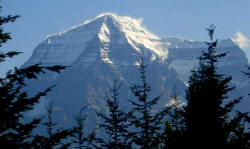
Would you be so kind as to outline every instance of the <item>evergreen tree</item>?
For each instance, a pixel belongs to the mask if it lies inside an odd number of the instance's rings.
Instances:
[[[127,149],[132,148],[132,144],[131,139],[133,135],[129,130],[129,123],[128,119],[130,118],[131,114],[124,111],[120,109],[118,95],[119,97],[119,91],[120,85],[116,79],[113,86],[113,87],[110,88],[110,94],[112,95],[106,94],[106,104],[108,108],[108,114],[104,114],[100,112],[96,114],[104,121],[98,126],[103,129],[104,129],[107,139],[102,140],[101,145],[102,143],[102,148],[113,149]]]
[[[69,129],[59,129],[55,130],[56,124],[53,119],[54,105],[51,101],[47,108],[47,121],[42,125],[46,126],[47,130],[47,136],[36,135],[34,138],[33,144],[34,148],[39,149],[53,149],[54,147],[58,147],[62,149],[64,149],[68,148],[71,144],[69,143],[65,143],[66,141],[65,140],[72,135],[73,131]]]
[[[229,82],[231,81],[231,77],[226,77],[222,74],[218,74],[216,64],[218,62],[219,58],[224,57],[227,53],[217,54],[216,51],[217,41],[214,37],[214,30],[215,28],[212,24],[208,30],[210,41],[206,43],[208,46],[208,50],[202,53],[202,54],[199,58],[199,65],[198,69],[193,71],[189,81],[189,85],[188,89],[186,93],[187,103],[184,114],[185,121],[186,127],[187,132],[186,133],[187,147],[192,148],[230,148],[233,138],[237,140],[236,133],[240,131],[243,133],[242,129],[239,130],[238,127],[243,127],[242,121],[247,118],[247,113],[241,113],[235,114],[234,109],[235,105],[239,103],[241,98],[233,100],[228,100],[227,93],[233,89],[233,87],[229,87]]]
[[[87,138],[84,137],[84,131],[83,133],[84,126],[83,124],[86,118],[86,116],[82,114],[84,113],[82,113],[84,109],[83,107],[80,111],[74,118],[77,124],[77,125],[74,132],[72,138],[73,136],[73,144],[76,144],[76,147],[74,148],[81,149],[85,147],[84,144],[86,141],[87,143]]]
[[[31,134],[34,128],[40,123],[40,119],[35,119],[29,122],[24,122],[24,113],[29,110],[32,110],[34,105],[39,102],[40,97],[45,96],[49,92],[51,88],[49,88],[36,94],[36,95],[30,98],[24,90],[22,89],[26,86],[25,81],[27,79],[36,79],[38,74],[45,73],[45,70],[48,70],[58,72],[66,67],[61,66],[45,67],[38,65],[35,65],[24,68],[14,68],[14,70],[10,70],[5,76],[0,78],[0,139],[0,147],[6,147],[15,149],[18,148],[31,148],[31,140],[32,135]],[[0,47],[2,47],[4,43],[11,39],[10,33],[3,32],[3,25],[10,22],[14,22],[19,16],[12,16],[10,15],[6,17],[0,16]],[[21,53],[16,51],[4,52],[1,48],[0,55],[0,62],[5,61],[7,57],[12,57]]]
[[[159,100],[161,96],[160,95],[152,99],[149,99],[149,94],[151,90],[150,86],[147,82],[146,77],[146,69],[147,65],[145,65],[143,57],[139,57],[141,58],[138,58],[138,65],[139,63],[138,69],[140,73],[140,78],[141,84],[135,85],[130,88],[131,91],[137,99],[134,101],[130,100],[130,101],[133,107],[132,108],[133,116],[131,120],[132,125],[135,127],[135,134],[136,134],[133,140],[134,144],[135,142],[137,146],[138,147],[142,149],[148,149],[157,148],[160,142],[160,138],[159,137],[161,133],[163,126],[162,127],[163,123],[164,114],[165,116],[167,110],[165,108],[163,111],[157,112],[153,112],[153,106],[156,105]]]
[[[83,109],[84,111],[85,107],[81,109],[79,113],[74,116],[75,122],[76,120],[76,125],[74,129],[74,131],[72,135],[72,142],[74,146],[74,148],[80,149],[87,148],[85,149],[90,149],[91,147],[95,147],[95,140],[96,142],[95,132],[94,132],[90,134],[86,134],[84,131],[84,122],[86,118],[86,115],[83,114]]]
[[[161,142],[161,148],[168,149],[184,148],[183,143],[185,140],[185,128],[183,114],[183,104],[179,99],[177,94],[174,90],[174,93],[170,95],[170,103],[167,114],[167,119],[165,123],[164,130],[164,131],[161,137],[162,141]]]

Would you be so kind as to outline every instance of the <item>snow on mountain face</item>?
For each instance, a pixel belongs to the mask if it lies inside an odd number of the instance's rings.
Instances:
[[[49,72],[35,80],[29,80],[27,89],[31,95],[53,84],[58,84],[46,98],[43,103],[48,103],[48,100],[54,100],[59,110],[56,113],[57,120],[67,123],[73,122],[71,115],[75,113],[84,106],[88,108],[87,112],[92,122],[97,120],[93,110],[105,110],[105,105],[104,94],[115,79],[119,79],[123,85],[121,92],[123,98],[120,102],[124,108],[128,108],[129,104],[126,99],[133,97],[128,90],[131,85],[138,81],[139,74],[136,68],[136,62],[137,56],[143,54],[146,62],[151,64],[148,68],[154,73],[148,72],[148,78],[157,78],[149,81],[153,88],[163,93],[169,92],[175,83],[181,84],[177,87],[183,90],[185,87],[180,80],[176,77],[176,73],[172,70],[170,70],[165,62],[168,56],[168,51],[163,42],[161,42],[161,38],[148,31],[141,24],[141,20],[128,17],[123,17],[110,13],[104,13],[89,21],[65,31],[56,34],[50,35],[40,44],[36,47],[31,58],[25,63],[23,67],[38,63],[45,65],[51,65],[58,64],[71,66],[59,74]],[[40,108],[36,108],[34,113],[45,112]],[[165,105],[167,101],[163,100],[161,105]],[[168,82],[168,89],[165,82]],[[153,95],[158,93],[154,92]]]
[[[168,38],[168,37],[163,39],[164,42],[169,42],[168,46],[167,47],[169,51],[169,56],[168,61],[170,65],[170,67],[176,70],[180,77],[183,81],[187,82],[189,77],[191,73],[190,71],[198,66],[198,57],[203,53],[201,52],[207,49],[207,45],[203,42],[198,42],[187,40],[186,40],[179,38]],[[243,51],[236,45],[234,43],[231,39],[226,39],[228,40],[222,40],[218,42],[217,51],[219,53],[227,53],[227,56],[221,59],[219,62],[218,66],[221,71],[226,74],[231,75],[236,79],[238,77],[244,75],[240,72],[244,70],[245,70],[245,66],[247,65],[247,59]],[[240,76],[236,76],[235,73],[236,73],[235,69],[230,69],[233,67],[237,68],[239,75]],[[240,67],[241,71],[239,69]]]
[[[155,35],[142,26],[140,19],[136,19],[126,16],[122,17],[111,13],[103,13],[95,18],[75,27],[57,34],[50,35],[40,44],[35,49],[31,58],[25,63],[23,67],[38,63],[45,65],[51,65],[58,64],[71,66],[59,74],[47,73],[36,80],[28,82],[27,89],[31,94],[56,83],[57,87],[44,99],[44,103],[48,102],[47,100],[53,99],[58,107],[57,116],[58,121],[63,121],[66,123],[71,123],[70,116],[75,113],[83,106],[87,107],[90,120],[88,122],[97,120],[92,110],[105,110],[105,103],[104,96],[107,89],[115,79],[119,79],[123,85],[121,92],[121,101],[122,107],[127,109],[129,105],[127,99],[134,99],[128,90],[131,85],[138,82],[139,74],[136,68],[136,56],[143,54],[148,67],[147,76],[149,82],[152,87],[152,95],[158,95],[163,93],[163,99],[159,105],[169,105],[168,99],[168,95],[175,90],[179,92],[182,99],[185,99],[185,92],[190,71],[198,65],[197,57],[201,55],[202,51],[208,48],[203,42],[198,42],[177,38],[170,37],[162,38]],[[250,82],[241,72],[245,70],[248,63],[245,55],[238,46],[237,46],[230,40],[223,40],[218,43],[218,52],[228,52],[228,55],[218,63],[219,71],[233,77],[232,85],[236,85],[236,89],[232,94],[236,96],[241,95],[247,95],[248,91],[246,89],[250,87]],[[246,103],[244,109],[250,103]],[[35,113],[39,113],[38,109]]]
[[[230,97],[235,97],[233,98],[243,96],[247,99],[249,91],[248,88],[250,87],[249,80],[242,72],[247,70],[246,66],[248,65],[248,61],[246,56],[244,52],[230,39],[229,39],[219,41],[216,49],[218,53],[227,53],[225,57],[221,58],[217,64],[218,70],[221,74],[225,74],[225,76],[232,76],[231,86],[235,86],[235,89],[230,93]],[[207,45],[203,42],[198,42],[186,40],[179,38],[167,38],[162,39],[163,42],[168,42],[169,44],[167,46],[169,53],[167,62],[168,62],[170,68],[174,69],[177,74],[179,79],[183,81],[187,85],[187,83],[191,74],[191,70],[193,70],[198,67],[199,62],[197,58],[201,55],[203,51],[207,50]],[[245,98],[239,107],[243,110],[247,110],[250,104]]]
[[[97,37],[103,48],[98,49],[100,50],[88,55],[85,60],[81,60],[90,63],[99,55],[103,61],[110,64],[114,64],[110,56],[110,51],[109,49],[112,35],[115,38],[119,44],[128,43],[135,51],[134,53],[149,53],[151,60],[155,60],[157,56],[161,60],[166,60],[168,52],[167,49],[164,49],[161,42],[159,37],[151,33],[144,28],[141,24],[141,20],[134,19],[129,17],[121,17],[111,13],[105,13],[96,17],[95,19],[87,21],[81,25],[72,28],[66,31],[56,34],[49,35],[46,40],[41,43],[35,50],[31,58],[27,61],[25,65],[29,65],[37,63],[41,63],[47,65],[59,64],[64,65],[70,65],[77,60],[77,59],[86,49],[86,45],[92,40]],[[119,50],[119,47],[116,48]],[[145,52],[145,48],[147,51]]]

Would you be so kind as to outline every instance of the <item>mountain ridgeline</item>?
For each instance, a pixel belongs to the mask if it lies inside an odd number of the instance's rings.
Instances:
[[[138,83],[139,74],[137,68],[138,64],[137,57],[143,55],[144,61],[148,66],[146,72],[147,80],[151,86],[152,90],[150,96],[162,95],[156,107],[163,107],[168,106],[172,103],[169,99],[169,95],[177,92],[181,103],[185,105],[185,94],[188,84],[188,79],[191,74],[191,70],[197,67],[199,63],[198,58],[207,47],[206,43],[187,40],[181,38],[167,37],[160,37],[150,32],[141,24],[141,20],[125,16],[120,16],[110,13],[104,13],[91,20],[60,33],[50,35],[40,44],[35,48],[31,58],[21,67],[27,67],[36,64],[41,64],[45,66],[61,65],[70,66],[60,73],[48,72],[44,75],[40,76],[37,80],[27,80],[27,85],[26,90],[32,95],[39,91],[52,85],[56,84],[52,91],[44,98],[40,102],[33,111],[26,115],[31,116],[43,115],[46,104],[53,100],[56,106],[55,111],[55,118],[65,126],[71,126],[73,122],[73,114],[78,112],[82,107],[86,107],[87,120],[86,121],[87,127],[95,127],[92,124],[99,121],[94,111],[100,111],[105,112],[107,108],[104,98],[109,86],[117,79],[122,83],[120,90],[120,105],[122,109],[126,109],[131,106],[127,99],[132,100],[133,94],[128,90],[131,86]],[[227,53],[227,55],[220,60],[217,66],[219,72],[233,78],[230,85],[236,87],[229,95],[234,98],[241,96],[248,96],[250,85],[249,79],[241,72],[247,70],[248,61],[245,54],[231,39],[219,41],[216,49],[218,53]],[[247,100],[243,99],[238,108],[245,111],[250,104]]]

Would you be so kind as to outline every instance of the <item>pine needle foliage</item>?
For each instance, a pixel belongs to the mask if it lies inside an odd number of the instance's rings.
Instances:
[[[44,67],[38,64],[23,68],[18,68],[16,67],[12,70],[8,71],[6,75],[0,78],[0,140],[0,147],[6,147],[15,149],[26,148],[32,148],[32,134],[33,130],[37,127],[41,120],[42,119],[37,118],[32,120],[28,122],[24,120],[24,113],[30,110],[32,110],[35,104],[38,103],[40,98],[47,95],[47,93],[51,90],[52,86],[42,91],[31,97],[24,91],[25,84],[25,80],[30,79],[37,79],[37,75],[39,75],[48,71],[59,72],[66,67],[62,66],[58,66]],[[6,52],[2,48],[3,44],[12,38],[11,37],[10,33],[4,32],[3,25],[15,21],[19,16],[15,15],[15,16],[10,15],[5,17],[0,15],[0,62],[6,61],[6,58],[12,58],[22,52],[10,51]]]
[[[212,25],[207,29],[210,41],[205,43],[208,45],[208,50],[203,52],[199,59],[199,67],[195,70],[192,71],[192,75],[190,76],[189,85],[187,92],[186,91],[187,104],[184,115],[187,132],[187,143],[188,147],[193,148],[199,147],[216,148],[228,148],[233,147],[230,145],[234,139],[238,140],[236,136],[237,132],[242,131],[238,128],[244,127],[243,121],[247,117],[247,113],[236,112],[235,106],[241,101],[241,97],[236,99],[230,100],[227,94],[235,88],[230,86],[229,82],[233,79],[230,77],[226,77],[223,75],[218,73],[218,69],[216,65],[220,58],[226,56],[226,53],[217,54],[216,49],[217,44],[218,40],[214,38],[215,26]]]
[[[129,128],[130,128],[129,124],[129,120],[131,116],[131,113],[128,113],[121,109],[120,110],[119,99],[119,90],[121,85],[118,80],[115,80],[113,86],[109,88],[109,92],[106,96],[106,104],[108,109],[108,113],[106,114],[99,112],[97,114],[102,120],[103,122],[98,126],[101,128],[105,131],[105,135],[107,136],[107,139],[104,139],[102,143],[102,147],[104,148],[121,149],[127,149],[132,148],[132,144],[131,139],[133,137],[133,133],[130,132]]]
[[[167,111],[167,109],[157,112],[153,111],[153,107],[157,104],[160,99],[161,95],[151,99],[150,96],[151,87],[150,86],[147,82],[146,75],[146,70],[147,66],[144,62],[144,60],[143,56],[139,57],[138,57],[137,61],[139,65],[138,66],[138,70],[140,73],[140,84],[133,85],[130,89],[130,90],[136,98],[133,100],[129,100],[132,105],[132,110],[133,116],[131,119],[131,123],[134,127],[136,136],[135,134],[133,141],[136,145],[138,148],[145,149],[150,149],[155,148],[159,145],[160,139],[159,137],[162,131],[163,125],[163,120],[165,115]]]

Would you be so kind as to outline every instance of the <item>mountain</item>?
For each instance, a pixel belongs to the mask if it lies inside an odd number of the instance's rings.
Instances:
[[[152,97],[161,94],[163,95],[158,107],[168,105],[168,96],[176,90],[179,94],[180,98],[185,102],[185,92],[191,70],[195,68],[198,64],[197,58],[201,55],[202,50],[206,50],[207,46],[202,42],[191,41],[179,38],[169,37],[160,37],[150,32],[142,25],[141,20],[125,16],[121,16],[111,13],[103,13],[93,19],[65,31],[47,36],[45,40],[35,48],[31,58],[21,67],[26,67],[37,63],[48,66],[56,64],[70,66],[61,73],[57,74],[49,72],[44,75],[40,76],[38,80],[27,81],[28,85],[25,89],[32,95],[38,91],[54,84],[57,85],[49,95],[40,102],[33,111],[28,114],[29,116],[40,115],[44,114],[44,106],[51,100],[55,101],[56,109],[56,119],[67,126],[72,124],[73,115],[79,111],[83,105],[87,107],[88,124],[98,121],[95,116],[95,112],[100,110],[105,112],[105,94],[108,90],[108,87],[113,83],[115,79],[119,79],[122,84],[120,95],[122,108],[126,109],[130,106],[128,100],[134,98],[129,91],[129,87],[138,82],[139,78],[139,73],[137,70],[137,57],[143,54],[145,62],[148,64],[147,73],[147,78],[152,88]],[[232,85],[237,87],[231,94],[234,98],[240,95],[247,95],[250,82],[246,76],[242,73],[248,64],[246,56],[242,50],[230,39],[225,40],[221,40],[218,45],[218,52],[228,52],[228,55],[218,63],[219,71],[233,77]],[[244,101],[239,107],[245,111],[250,102]],[[90,127],[94,125],[87,125]]]

